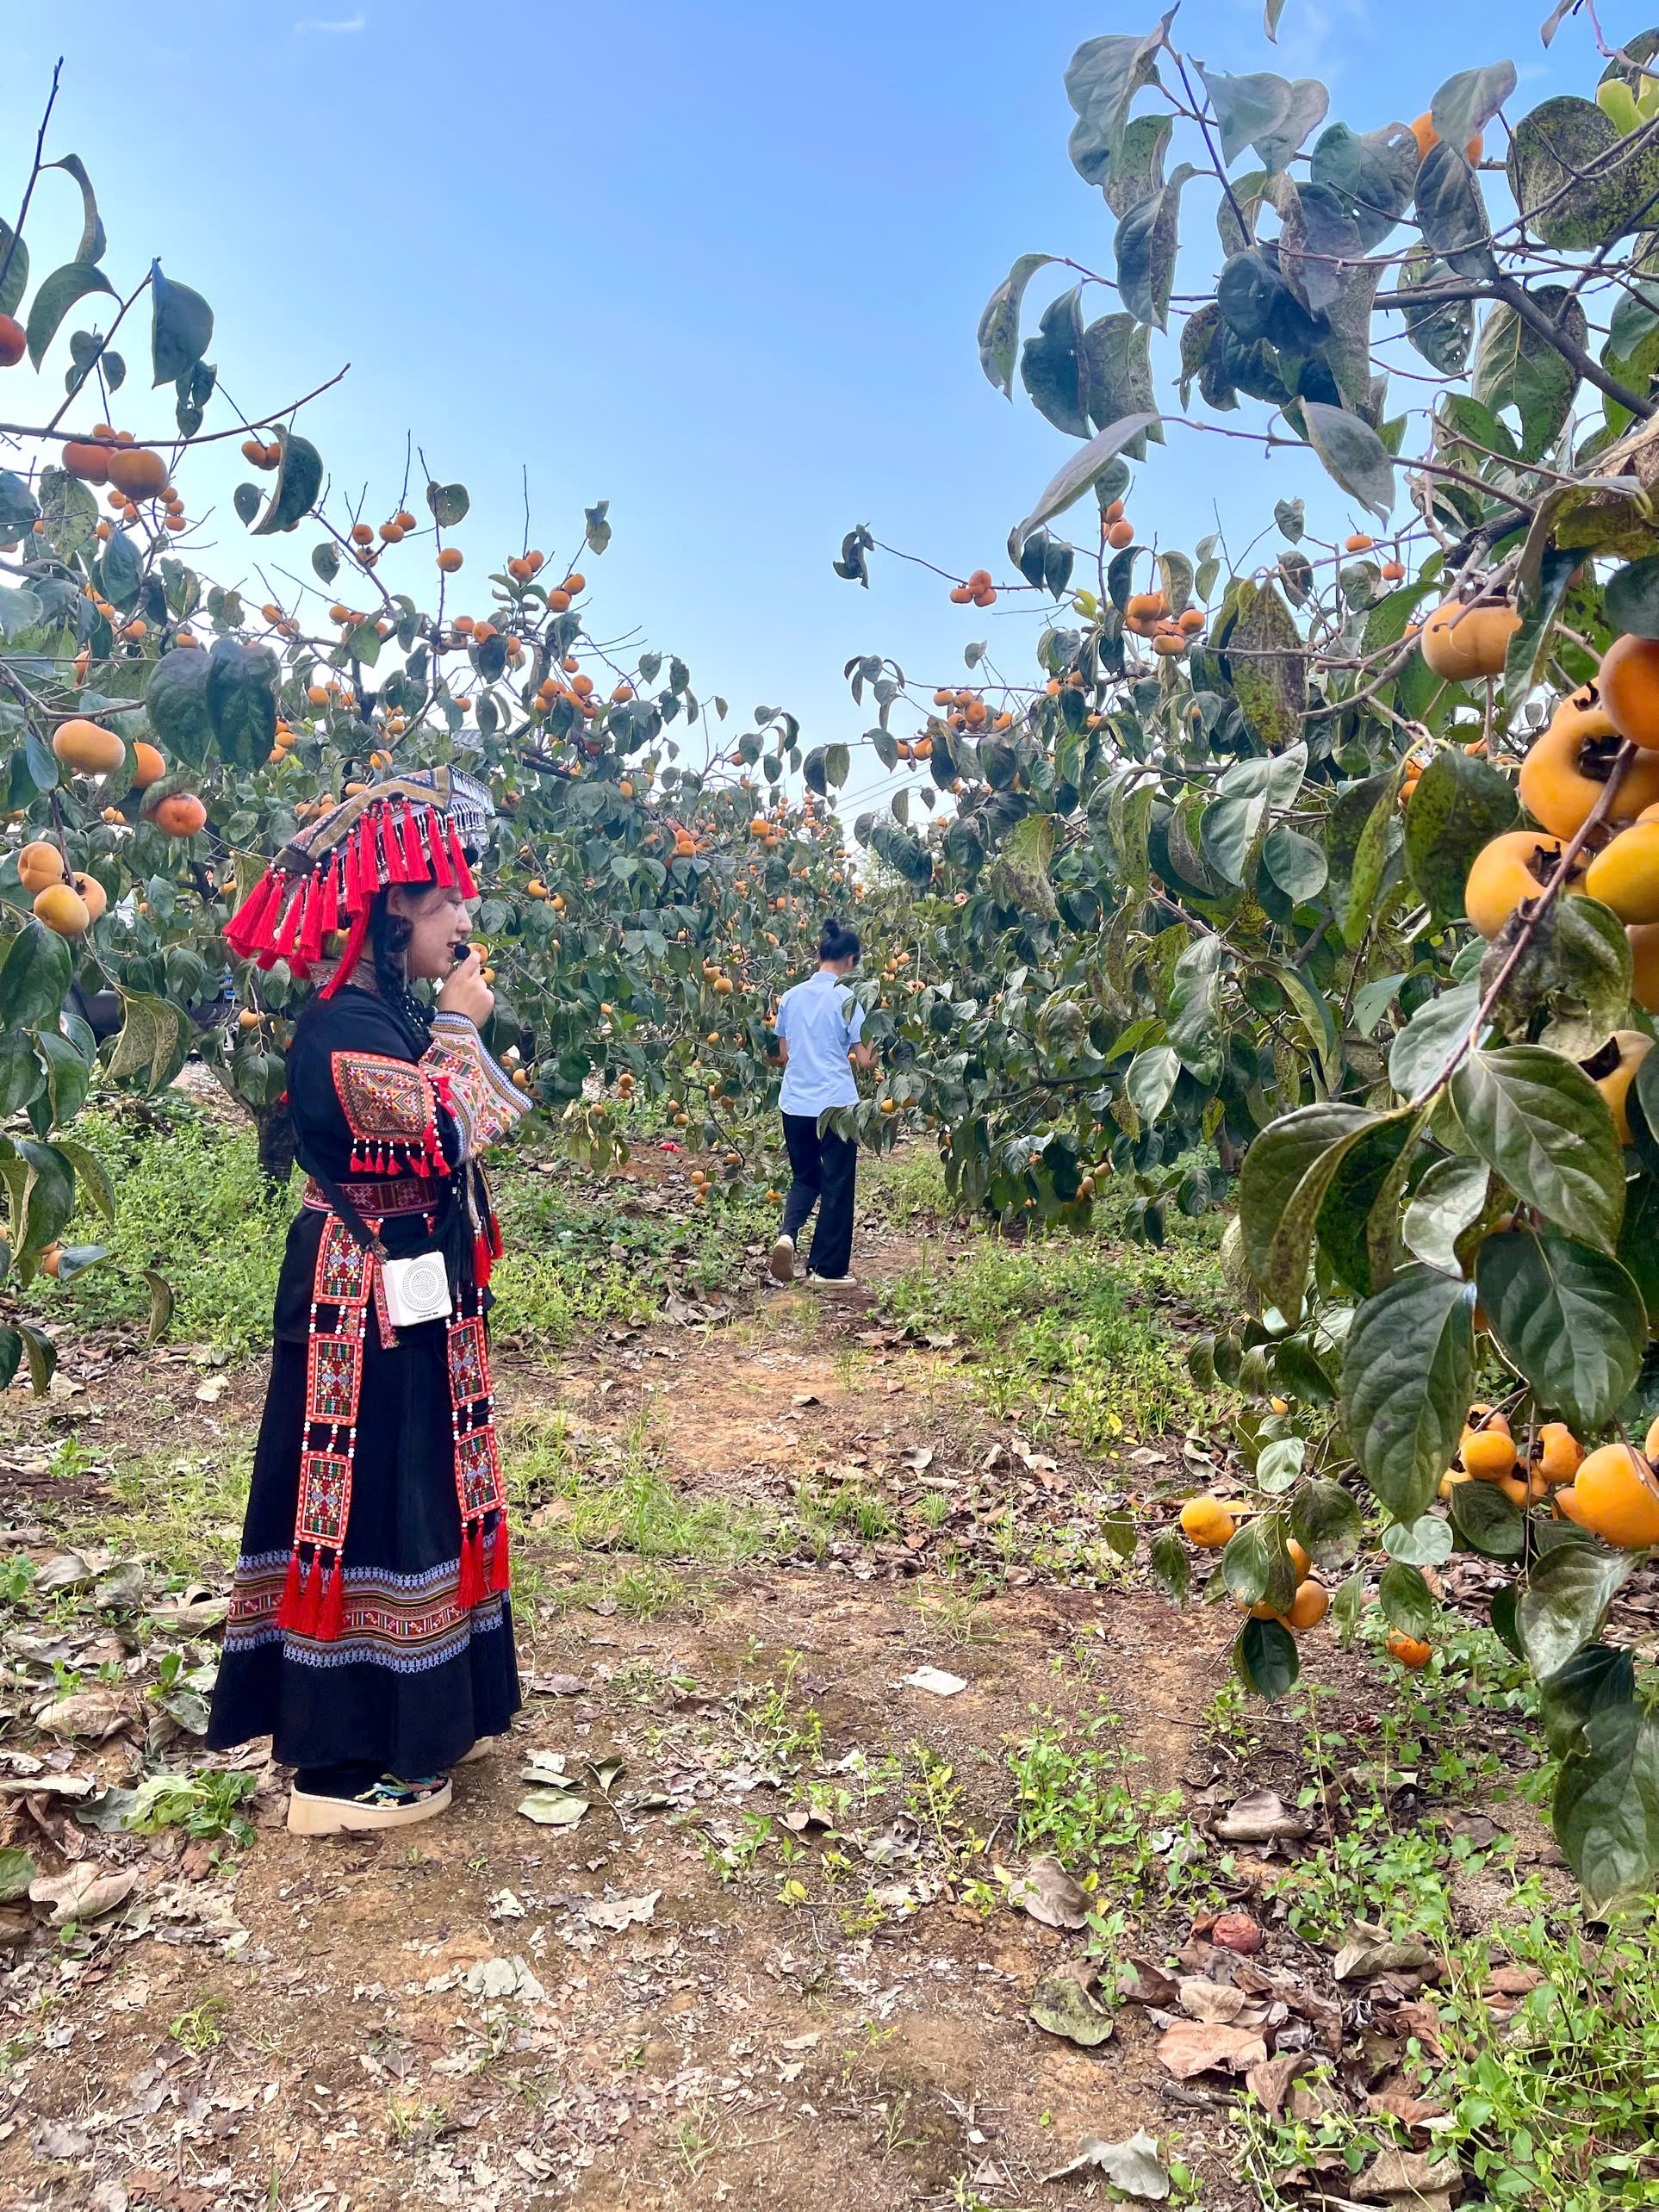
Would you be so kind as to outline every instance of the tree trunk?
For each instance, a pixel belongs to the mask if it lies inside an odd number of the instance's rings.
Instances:
[[[294,1168],[297,1134],[289,1106],[285,1103],[255,1111],[259,1161],[263,1171],[273,1183],[287,1184]]]

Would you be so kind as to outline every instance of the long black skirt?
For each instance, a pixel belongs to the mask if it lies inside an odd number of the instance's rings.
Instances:
[[[344,1550],[345,1632],[333,1643],[283,1631],[276,1621],[294,1541],[307,1389],[307,1345],[277,1341],[207,1740],[217,1750],[269,1733],[278,1760],[305,1769],[365,1762],[407,1779],[444,1771],[480,1738],[502,1732],[521,1704],[507,1597],[492,1594],[471,1609],[459,1605],[461,1516],[455,1487],[445,1330],[441,1322],[405,1331],[395,1349],[382,1349],[372,1318],[366,1335],[351,1509]]]

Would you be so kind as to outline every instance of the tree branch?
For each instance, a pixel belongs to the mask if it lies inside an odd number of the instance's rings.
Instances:
[[[0,422],[0,435],[40,438],[64,437],[67,442],[86,444],[114,450],[121,441],[110,436],[91,432],[63,432],[58,427],[59,417],[51,425],[39,426]],[[244,436],[247,426],[245,421],[225,430],[200,434],[186,440],[178,437],[176,432],[138,439],[137,443],[158,446],[170,445],[188,450],[202,444]],[[301,398],[253,419],[268,423],[294,413],[341,382],[351,368],[349,362],[334,376]]]
[[[1493,280],[1489,295],[1503,302],[1550,345],[1584,379],[1634,416],[1650,419],[1659,410],[1653,401],[1636,393],[1606,371],[1552,319],[1513,277],[1501,274]]]
[[[7,244],[3,258],[0,258],[0,288],[3,285],[22,233],[34,190],[41,169],[45,137],[59,87],[63,59],[60,56],[54,67],[51,88],[39,128],[34,155],[16,226]]]
[[[1488,283],[1426,287],[1376,295],[1373,306],[1401,310],[1466,301],[1496,301],[1507,305],[1585,380],[1634,416],[1649,420],[1659,413],[1659,404],[1636,393],[1611,375],[1566,332],[1514,278],[1499,272]]]

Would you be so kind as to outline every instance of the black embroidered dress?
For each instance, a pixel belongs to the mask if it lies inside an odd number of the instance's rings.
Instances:
[[[510,1618],[506,1531],[490,1392],[483,1289],[494,1227],[485,1209],[478,1269],[450,1267],[455,1315],[393,1330],[377,1267],[312,1182],[291,1228],[276,1301],[274,1358],[208,1739],[218,1749],[269,1732],[278,1760],[307,1770],[361,1763],[409,1779],[447,1769],[479,1738],[503,1731],[520,1702]],[[528,1109],[465,1016],[439,1013],[425,1041],[376,994],[348,985],[301,1014],[289,1055],[289,1090],[303,1160],[341,1188],[393,1258],[471,1235],[472,1160]]]

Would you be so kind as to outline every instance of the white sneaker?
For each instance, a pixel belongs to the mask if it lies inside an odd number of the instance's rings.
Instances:
[[[788,1283],[794,1280],[796,1256],[794,1240],[786,1234],[780,1234],[772,1247],[769,1261],[770,1274],[780,1283]]]
[[[850,1273],[839,1278],[830,1278],[810,1273],[806,1278],[809,1287],[830,1294],[835,1294],[854,1290],[859,1287],[856,1277]]]

